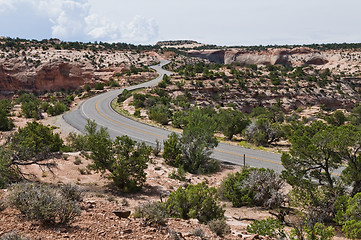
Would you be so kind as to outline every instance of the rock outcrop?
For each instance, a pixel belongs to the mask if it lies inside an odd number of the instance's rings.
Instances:
[[[78,65],[64,62],[58,62],[45,64],[34,71],[27,71],[26,66],[20,63],[10,64],[12,63],[0,64],[0,88],[2,91],[6,90],[8,91],[25,89],[23,90],[51,90],[70,89],[74,89],[86,83],[91,83],[94,79],[94,72],[89,70],[83,69]]]
[[[312,49],[304,47],[289,49],[272,49],[265,51],[258,52],[254,51],[247,51],[242,49],[224,50],[192,50],[187,53],[194,57],[198,57],[209,60],[216,63],[226,64],[230,64],[236,62],[245,65],[255,64],[260,65],[274,64],[291,65],[299,66],[300,65],[322,65],[328,63],[328,61],[325,56],[321,53],[319,53]]]
[[[10,95],[17,90],[42,91],[54,91],[70,89],[75,89],[86,84],[93,85],[97,81],[107,82],[115,74],[120,73],[130,68],[131,65],[149,65],[157,61],[157,55],[146,53],[139,53],[127,51],[99,51],[71,50],[43,49],[30,47],[26,50],[22,50],[18,52],[12,49],[0,50],[0,95]]]

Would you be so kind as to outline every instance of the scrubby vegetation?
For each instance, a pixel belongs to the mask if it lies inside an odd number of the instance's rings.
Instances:
[[[10,189],[9,203],[17,209],[28,218],[38,220],[44,224],[69,224],[76,217],[80,215],[80,208],[77,203],[80,199],[80,194],[77,189],[73,188],[69,192],[69,187],[61,188],[63,187],[54,187],[42,184],[28,183],[19,183],[11,186]]]
[[[237,172],[226,177],[222,182],[220,192],[223,197],[231,201],[234,207],[240,207],[246,205],[255,205],[270,208],[277,208],[283,205],[286,199],[286,197],[281,191],[284,186],[284,181],[272,170],[268,169],[244,168],[241,172]]]
[[[12,107],[12,105],[10,101],[6,99],[0,101],[0,131],[7,131],[11,130],[14,126],[13,122],[12,121],[9,117],[10,111]]]
[[[63,141],[58,134],[54,134],[51,128],[34,121],[35,122],[30,122],[23,128],[19,128],[8,141],[0,147],[0,187],[3,187],[12,182],[16,181],[21,178],[21,171],[18,166],[30,165],[34,164],[47,167],[51,167],[51,164],[42,162],[42,160],[46,159],[56,154],[64,148]]]
[[[211,159],[211,150],[217,146],[218,142],[214,136],[214,131],[215,127],[214,123],[210,117],[201,113],[200,111],[195,110],[189,118],[189,121],[183,132],[181,137],[174,133],[170,135],[168,140],[164,141],[164,148],[163,157],[167,164],[177,167],[182,167],[187,171],[193,173],[203,173],[214,172],[219,168],[218,163]]]
[[[97,130],[97,124],[93,121],[88,120],[88,123],[85,128],[86,132],[85,136],[73,134],[69,135],[70,146],[74,149],[90,151],[89,157],[95,162],[90,167],[95,170],[104,173],[107,171],[110,173],[107,178],[111,179],[114,187],[119,190],[125,192],[131,192],[140,190],[146,180],[146,175],[145,170],[150,159],[151,147],[146,146],[145,143],[138,143],[126,136],[117,137],[113,142],[104,126]]]
[[[35,121],[47,115],[54,116],[65,112],[74,100],[76,92],[46,93],[41,95],[19,92],[17,99],[0,101],[0,131],[13,130],[12,111],[13,104],[21,104],[21,115],[35,120],[3,139],[0,149],[0,188],[8,188],[9,195],[0,199],[0,213],[8,207],[17,209],[28,218],[37,220],[44,225],[70,225],[81,212],[78,203],[82,198],[81,192],[72,185],[57,186],[20,181],[27,177],[20,167],[34,164],[50,167],[49,158],[60,156],[62,151],[81,151],[82,157],[91,159],[92,163],[86,169],[79,166],[79,173],[85,174],[94,170],[109,180],[111,193],[119,194],[123,197],[130,193],[148,191],[152,186],[145,187],[148,165],[151,160],[151,152],[155,156],[161,155],[165,163],[176,168],[164,173],[180,186],[169,194],[165,201],[161,192],[161,202],[147,202],[136,207],[133,216],[142,219],[145,226],[165,227],[169,218],[196,219],[208,226],[217,236],[224,236],[231,232],[224,215],[225,211],[221,201],[231,201],[232,207],[259,206],[270,211],[277,219],[256,220],[247,228],[248,232],[275,238],[304,239],[332,239],[336,228],[341,229],[346,236],[353,239],[361,238],[360,198],[361,184],[360,140],[361,136],[361,107],[354,103],[360,92],[355,84],[344,79],[352,74],[309,66],[269,65],[265,66],[253,65],[248,66],[212,64],[200,60],[190,65],[175,61],[167,67],[177,73],[173,76],[164,76],[159,85],[149,90],[133,91],[124,90],[116,100],[119,105],[132,96],[131,105],[135,107],[134,116],[144,119],[144,112],[153,121],[165,126],[169,125],[183,130],[182,134],[172,133],[163,143],[152,149],[144,143],[139,143],[124,135],[111,139],[105,128],[100,127],[93,121],[88,121],[84,135],[70,134],[65,145],[59,135],[53,133],[53,129]],[[220,169],[218,162],[210,157],[220,140],[244,142],[258,146],[276,146],[283,144],[284,149],[290,150],[282,154],[282,163],[284,170],[281,175],[272,170],[246,167],[225,177],[218,189],[209,186],[206,182],[191,184],[190,176],[207,179],[207,174],[214,173]],[[86,49],[92,51],[126,49],[141,51],[149,48],[139,46],[99,43],[93,44],[67,43],[49,40],[43,41],[31,41],[2,39],[0,45],[4,49],[24,49],[31,43],[43,48],[50,47],[58,49]],[[320,99],[331,95],[344,96],[350,93],[350,105],[341,110],[331,111],[330,105],[319,103],[319,111],[311,116],[301,113],[309,107],[294,103],[289,100],[299,93],[315,96]],[[129,75],[136,75],[149,70],[147,66],[132,64],[127,71],[114,74],[114,78]],[[84,85],[84,96],[89,96],[93,89],[102,91],[106,85],[115,87],[120,85],[111,78],[107,84],[99,82],[92,86]],[[349,45],[337,45],[311,46],[317,49],[345,49],[360,48],[359,44]],[[3,235],[2,239],[23,238],[15,235]],[[204,233],[198,229],[193,235],[203,238]],[[83,164],[85,160],[76,159],[71,162],[77,165]],[[108,196],[108,201],[118,203],[114,196]],[[285,191],[286,182],[291,188],[290,192]],[[290,232],[284,230],[285,225],[292,228]],[[256,46],[253,50],[266,49]],[[294,218],[286,218],[287,213]]]
[[[224,217],[224,211],[220,205],[218,196],[217,195],[217,190],[212,187],[208,187],[205,182],[195,185],[188,185],[186,189],[179,187],[176,191],[171,193],[167,200],[166,204],[168,211],[172,217],[177,217],[185,219],[196,218],[200,221],[206,223],[214,219],[220,219]]]
[[[147,202],[147,203],[137,206],[134,211],[133,216],[137,218],[144,218],[146,222],[147,225],[160,226],[162,226],[166,224],[166,220],[169,216],[168,212],[164,203],[158,202]]]

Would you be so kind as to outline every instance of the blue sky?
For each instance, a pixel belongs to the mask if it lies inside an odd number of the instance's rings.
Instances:
[[[160,40],[192,39],[200,42],[221,45],[250,45],[291,44],[361,42],[361,32],[360,28],[361,18],[361,0],[305,0],[301,1],[291,0],[158,0],[22,0],[0,0],[0,36],[17,37],[31,39],[57,38],[68,41],[92,41],[124,42],[138,44],[153,44]]]

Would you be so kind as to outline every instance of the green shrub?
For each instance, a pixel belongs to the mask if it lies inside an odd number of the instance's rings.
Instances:
[[[83,88],[85,92],[86,90],[88,93],[91,89],[91,86],[87,84],[83,86],[85,87]]]
[[[224,211],[219,204],[219,198],[216,189],[212,187],[208,187],[205,182],[194,185],[188,185],[186,189],[180,187],[174,192],[170,194],[166,204],[168,211],[172,217],[177,217],[185,219],[193,218],[197,218],[201,222],[208,222],[213,219],[218,219],[224,217]]]
[[[0,131],[8,131],[12,129],[13,129],[14,125],[11,119],[7,117],[9,116],[12,105],[10,101],[6,99],[2,99],[4,100],[0,100]]]
[[[14,125],[11,119],[7,116],[8,114],[4,111],[0,109],[0,131],[9,131],[13,129],[14,127]]]
[[[40,107],[40,101],[34,94],[30,94],[24,93],[26,94],[22,94],[19,98],[19,102],[21,103],[21,107],[22,113],[26,118],[30,118],[39,119],[41,118]]]
[[[132,104],[136,107],[134,108],[143,108],[146,106],[144,105],[146,98],[147,100],[147,96],[143,94],[135,93],[133,93],[133,100]]]
[[[30,219],[34,219],[38,220],[44,224],[48,224],[52,225],[57,224],[68,224],[73,221],[75,217],[80,215],[80,208],[75,200],[78,194],[74,193],[73,190],[69,191],[65,191],[64,189],[47,185],[32,183],[19,183],[10,186],[9,203]],[[73,192],[70,195],[69,192]]]
[[[67,137],[67,142],[69,143],[69,147],[74,151],[78,151],[89,150],[87,144],[87,140],[86,136],[74,133],[75,132],[70,132],[68,136]]]
[[[138,118],[140,118],[141,117],[141,113],[140,109],[137,109],[134,113],[133,115]]]
[[[259,118],[250,123],[247,127],[244,132],[245,137],[248,142],[264,146],[280,139],[283,135],[282,129],[281,129],[280,125],[275,123],[271,123],[268,119],[263,117],[259,117]]]
[[[161,151],[161,147],[160,143],[158,139],[156,139],[156,146],[152,148],[152,151],[154,156],[158,156]]]
[[[286,237],[286,235],[284,231],[284,227],[280,221],[272,218],[266,218],[268,219],[260,220],[261,221],[256,220],[250,225],[247,226],[247,232],[257,234],[263,236],[269,236],[273,238],[277,238],[277,239]]]
[[[0,146],[0,189],[6,187],[9,183],[18,181],[20,177],[20,175],[18,169],[12,164],[11,153],[7,148],[6,150],[6,146]]]
[[[132,96],[132,95],[131,91],[130,91],[126,89],[124,89],[121,94],[118,95],[118,97],[117,102],[120,103],[124,102],[125,100],[131,96]]]
[[[356,195],[352,197],[342,196],[338,198],[336,203],[336,207],[335,207],[337,212],[335,217],[335,221],[342,226],[342,230],[348,238],[356,239],[361,238],[361,193],[357,193]]]
[[[47,111],[48,114],[52,116],[54,116],[59,115],[63,113],[67,110],[67,106],[62,102],[59,101],[55,103],[54,106],[48,106]]]
[[[97,90],[103,90],[104,88],[104,84],[99,82],[97,82],[96,84],[95,82],[94,89]]]
[[[168,140],[167,140],[163,142],[164,148],[162,156],[163,157],[166,164],[177,167],[180,166],[182,159],[182,143],[181,143],[179,135],[175,133],[171,133],[168,137]]]
[[[151,107],[148,112],[149,116],[150,119],[155,121],[163,125],[167,125],[169,121],[170,115],[171,117],[171,112],[170,112],[168,107],[164,105],[160,104],[157,105],[152,107]]]
[[[63,142],[59,135],[53,133],[52,129],[37,122],[33,121],[28,123],[24,128],[21,128],[16,132],[11,140],[11,149],[15,151],[17,159],[25,160],[26,161],[32,158],[39,159],[44,159],[50,155],[51,153],[60,151],[63,144]]]
[[[230,226],[228,225],[224,219],[214,219],[209,222],[208,221],[208,226],[210,230],[216,234],[218,236],[222,236],[230,234],[231,232]]]
[[[137,218],[144,218],[146,225],[160,226],[164,226],[166,223],[166,218],[168,218],[167,207],[166,209],[165,203],[157,202],[148,202],[143,204],[136,207],[133,216]]]
[[[134,141],[127,136],[123,136],[121,137],[117,137],[113,144],[113,149],[115,149],[116,157],[110,163],[109,169],[111,173],[108,177],[112,180],[115,187],[125,192],[131,192],[140,190],[146,180],[146,175],[145,171],[148,167],[149,157],[151,152],[151,148],[145,145],[145,143],[138,143]]]
[[[329,240],[333,239],[335,232],[334,228],[332,226],[326,227],[322,223],[318,222],[313,225],[309,226],[307,225],[309,224],[305,223],[304,222],[303,226],[294,226],[294,229],[292,229],[290,234],[289,237],[290,240],[297,240],[301,239],[312,240],[316,239],[317,240]]]
[[[231,201],[234,207],[240,207],[244,205],[253,205],[262,206],[270,208],[275,208],[282,205],[286,196],[280,191],[284,185],[284,182],[273,170],[261,168],[262,169],[250,168],[245,168],[241,170],[243,171],[228,175],[222,182],[220,191],[223,197]]]

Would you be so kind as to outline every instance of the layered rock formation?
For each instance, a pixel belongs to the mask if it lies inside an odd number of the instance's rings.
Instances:
[[[28,90],[51,90],[70,89],[74,89],[86,83],[92,82],[94,79],[94,72],[89,70],[83,69],[78,65],[63,62],[49,63],[42,66],[36,71],[27,71],[27,67],[21,64],[4,64],[0,65],[0,89],[9,91],[14,90],[19,90],[23,89]]]
[[[248,51],[240,49],[224,50],[192,50],[187,52],[192,56],[210,60],[210,61],[223,64],[230,64],[236,62],[245,65],[255,64],[260,65],[274,64],[293,65],[322,65],[328,63],[327,56],[312,49],[304,47],[299,48],[289,49],[270,49],[272,50],[258,52],[254,51]]]

